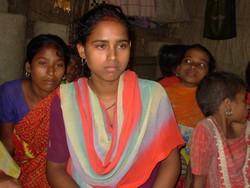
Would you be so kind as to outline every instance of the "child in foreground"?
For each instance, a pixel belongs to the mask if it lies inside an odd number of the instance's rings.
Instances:
[[[250,143],[250,124],[247,120],[248,110],[249,106],[246,102],[246,86],[243,80],[233,73],[219,71],[210,74],[203,79],[198,86],[196,95],[198,104],[206,118],[200,121],[197,125],[189,141],[191,170],[193,175],[193,182],[191,183],[191,187],[209,187],[213,188],[230,187],[235,187],[239,188],[244,187],[249,187],[250,173],[249,165]]]

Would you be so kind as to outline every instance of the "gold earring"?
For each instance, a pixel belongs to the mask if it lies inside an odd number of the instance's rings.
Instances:
[[[229,117],[233,114],[232,110],[229,110],[225,112],[225,115]]]

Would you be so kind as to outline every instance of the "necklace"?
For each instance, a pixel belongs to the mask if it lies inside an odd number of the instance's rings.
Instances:
[[[113,104],[106,108],[106,110],[108,110],[114,106],[115,105],[115,101]]]

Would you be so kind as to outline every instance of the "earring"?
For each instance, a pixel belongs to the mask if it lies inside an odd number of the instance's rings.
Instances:
[[[230,111],[226,111],[225,114],[225,115],[229,117],[233,114],[232,110],[228,110]]]
[[[66,75],[64,74],[62,78],[62,80],[65,80],[66,79]]]
[[[83,66],[87,63],[87,59],[83,59],[82,57],[81,62],[82,66]]]
[[[29,72],[25,72],[25,75],[28,79],[30,77],[31,73]]]

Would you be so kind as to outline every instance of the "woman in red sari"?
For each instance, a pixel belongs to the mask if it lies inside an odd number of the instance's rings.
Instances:
[[[56,89],[60,84],[65,72],[65,68],[69,58],[66,45],[60,37],[53,35],[39,35],[31,40],[27,47],[25,69],[25,74],[28,79],[20,80],[20,79],[7,82],[0,87],[0,139],[8,151],[14,158],[21,169],[21,173],[18,179],[23,187],[49,187],[47,182],[45,173],[49,123],[50,105],[56,91]],[[8,173],[9,172],[4,171],[5,175],[2,174],[7,181],[11,178]]]

